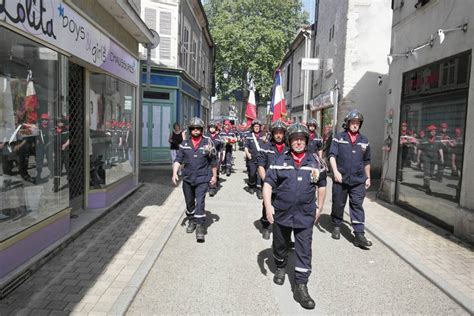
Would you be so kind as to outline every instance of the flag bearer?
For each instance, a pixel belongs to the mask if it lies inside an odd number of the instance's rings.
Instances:
[[[370,186],[370,147],[369,142],[366,136],[360,134],[359,130],[363,123],[363,116],[358,110],[352,110],[345,116],[343,126],[346,130],[333,137],[329,155],[330,163],[333,171],[334,177],[332,192],[333,196],[331,219],[334,227],[332,233],[332,238],[336,239],[340,239],[340,228],[343,218],[344,209],[348,195],[350,202],[349,206],[351,221],[355,236],[354,245],[363,248],[370,247],[373,243],[364,236],[365,222],[365,214],[363,206],[366,191]]]
[[[204,123],[199,117],[194,117],[190,121],[188,126],[190,137],[181,143],[174,162],[172,180],[173,184],[177,186],[178,178],[178,172],[180,165],[184,166],[182,171],[183,181],[183,189],[186,205],[186,213],[188,220],[187,233],[192,233],[196,230],[196,238],[198,242],[204,242],[204,237],[206,230],[204,226],[205,220],[205,198],[209,185],[215,185],[217,172],[216,163],[216,151],[213,143],[209,137],[203,136]]]
[[[312,309],[316,306],[308,292],[307,283],[311,272],[312,242],[313,225],[320,215],[320,210],[316,203],[316,187],[319,180],[321,167],[316,157],[306,151],[309,138],[309,132],[306,126],[296,122],[288,128],[287,134],[290,150],[277,158],[271,163],[267,171],[263,187],[263,195],[267,219],[273,226],[273,254],[277,268],[273,279],[276,284],[280,285],[284,284],[291,231],[295,237],[295,271],[294,278],[296,286],[293,293],[294,298],[303,308]]]

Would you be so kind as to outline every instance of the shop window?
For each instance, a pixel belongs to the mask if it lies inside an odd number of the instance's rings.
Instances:
[[[414,208],[452,227],[456,219],[454,210],[459,202],[463,169],[465,126],[467,103],[467,91],[443,96],[437,96],[429,99],[423,98],[401,105],[401,115],[397,175],[397,200]]]
[[[455,77],[456,79],[457,64],[457,60],[455,59],[453,60],[449,60],[445,62],[443,62],[440,66],[441,82],[441,86],[447,86],[456,84]]]
[[[97,189],[107,186],[132,173],[134,169],[134,125],[133,127],[135,106],[134,97],[134,88],[130,85],[105,74],[92,73],[90,77],[90,140],[91,147],[90,156],[91,165],[90,168],[90,189]]]
[[[69,126],[67,113],[60,108],[60,101],[59,60],[64,57],[54,51],[17,34],[5,28],[0,28],[0,101],[0,240],[4,240],[55,214],[69,206],[68,167],[64,165],[63,154],[68,151],[67,147]]]

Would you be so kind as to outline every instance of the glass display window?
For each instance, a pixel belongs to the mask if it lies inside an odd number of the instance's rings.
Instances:
[[[134,87],[126,83],[105,74],[92,73],[90,77],[89,127],[90,131],[90,189],[97,189],[103,188],[119,180],[128,175],[133,173],[134,167],[134,116],[135,106]]]
[[[0,212],[0,240],[4,240],[57,213],[69,206],[69,191],[67,179],[67,168],[64,164],[60,148],[64,133],[66,118],[60,115],[61,111],[59,99],[59,61],[62,57],[58,53],[8,29],[0,27],[0,99]]]

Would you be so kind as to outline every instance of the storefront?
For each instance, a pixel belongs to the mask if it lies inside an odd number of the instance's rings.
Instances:
[[[142,139],[140,157],[140,161],[145,164],[170,163],[170,155],[168,139],[174,122],[178,122],[181,128],[185,130],[190,118],[197,116],[205,119],[208,114],[208,109],[201,106],[201,94],[199,90],[196,86],[183,72],[156,68],[152,67],[150,75],[150,82],[147,81],[146,68],[142,68],[142,107],[141,111],[142,129],[141,127]]]
[[[0,176],[0,289],[25,268],[24,263],[69,233],[71,212],[80,216],[81,210],[108,207],[137,186],[137,138],[136,127],[139,69],[137,41],[135,55],[100,30],[69,6],[59,1],[51,0],[35,4],[5,3],[0,6],[0,123],[0,148],[2,166]]]
[[[396,202],[418,212],[452,231],[457,217],[456,210],[460,201],[460,196],[464,163],[464,146],[470,70],[471,64],[471,50],[404,73],[403,77],[399,147],[398,154],[396,190]]]
[[[319,128],[319,132],[323,139],[324,144],[329,140],[333,125],[334,121],[334,91],[330,90],[322,93],[312,100],[311,108],[311,117],[316,118],[318,122]]]

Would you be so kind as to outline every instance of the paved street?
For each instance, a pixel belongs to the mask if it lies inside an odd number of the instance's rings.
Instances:
[[[242,314],[301,314],[306,312],[292,298],[290,277],[283,286],[275,286],[272,281],[274,267],[271,252],[271,243],[261,238],[258,222],[262,203],[244,190],[246,177],[241,152],[238,152],[234,174],[223,181],[221,189],[215,197],[206,199],[208,231],[205,243],[196,243],[194,234],[187,234],[181,225],[184,206],[181,189],[170,186],[170,170],[168,166],[142,171],[143,186],[86,230],[37,271],[22,285],[0,302],[0,315],[52,315],[71,314],[75,315],[162,314]],[[349,228],[342,230],[343,238],[338,241],[331,239],[328,211],[331,202],[328,196],[320,227],[314,230],[313,272],[309,284],[310,293],[316,301],[316,314],[378,314],[385,313],[408,314],[468,314],[464,309],[381,242],[368,234],[374,242],[373,249],[366,251],[353,247]],[[472,250],[454,246],[449,240],[443,238],[446,249],[455,249],[467,267],[472,260]],[[377,209],[383,209],[379,204],[366,200],[371,214],[377,214]],[[433,232],[420,226],[416,232],[419,236]],[[385,231],[388,237],[402,230],[395,227],[393,231]],[[471,281],[465,295],[472,298]],[[427,244],[436,238],[425,238]],[[440,248],[439,253],[446,255],[446,251]],[[389,213],[393,222],[396,215]],[[416,250],[416,241],[410,245]]]
[[[128,311],[130,315],[150,313],[163,314],[201,313],[206,314],[238,313],[253,314],[293,314],[306,312],[292,298],[290,282],[286,281],[284,286],[274,285],[272,281],[274,268],[270,241],[263,240],[260,236],[258,219],[261,211],[261,201],[245,191],[245,176],[242,155],[237,153],[235,172],[222,183],[222,188],[215,197],[206,199],[208,233],[205,244],[196,244],[194,234],[186,234],[184,227],[177,227],[151,271]],[[330,207],[330,196],[326,204],[326,213],[321,220],[321,226],[314,230],[313,253],[313,272],[309,284],[310,292],[316,300],[316,314],[378,314],[382,313],[417,314],[464,314],[464,310],[380,242],[374,240],[374,247],[368,252],[352,246],[349,228],[342,231],[344,237],[337,241],[330,238],[330,226],[327,211]]]

